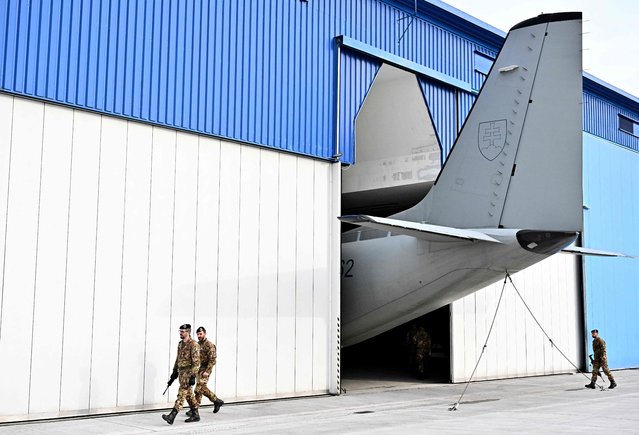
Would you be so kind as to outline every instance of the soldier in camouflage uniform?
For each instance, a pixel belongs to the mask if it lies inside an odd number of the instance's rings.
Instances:
[[[199,406],[201,404],[202,396],[206,396],[214,405],[213,413],[217,413],[224,402],[215,395],[207,386],[208,381],[212,371],[213,367],[216,363],[216,346],[206,338],[206,330],[202,325],[196,330],[200,349],[200,368],[195,389],[195,397]],[[190,415],[189,411],[186,415]]]
[[[415,346],[413,342],[413,338],[417,331],[417,324],[413,323],[410,329],[406,334],[405,344],[407,348],[407,357],[408,365],[412,371],[415,360]]]
[[[424,328],[420,326],[412,336],[412,343],[415,349],[415,364],[419,379],[420,378],[424,378],[428,364],[428,360],[431,352],[431,340],[429,335]]]
[[[168,424],[173,424],[175,418],[182,407],[185,398],[190,407],[191,414],[186,422],[194,422],[200,420],[198,409],[198,403],[195,398],[192,388],[195,384],[195,380],[200,364],[200,348],[197,342],[191,338],[191,324],[185,324],[180,326],[180,336],[181,340],[178,346],[178,351],[172,374],[167,385],[171,385],[175,379],[179,379],[180,386],[178,392],[177,399],[170,413],[161,416]]]
[[[610,382],[609,390],[615,388],[617,385],[608,367],[606,351],[606,342],[599,336],[597,328],[591,331],[591,333],[593,340],[592,345],[594,356],[592,375],[590,384],[585,385],[586,388],[594,389],[600,368],[604,371]]]

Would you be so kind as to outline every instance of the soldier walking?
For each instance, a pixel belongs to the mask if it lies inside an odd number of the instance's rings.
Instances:
[[[606,343],[599,335],[597,329],[593,329],[591,332],[593,339],[592,345],[594,356],[592,375],[590,384],[585,385],[586,388],[594,389],[600,368],[604,371],[610,382],[609,390],[615,388],[617,385],[608,367],[606,351]]]
[[[178,345],[178,351],[172,374],[167,384],[169,387],[175,379],[179,379],[180,385],[175,403],[173,408],[169,414],[163,414],[162,417],[167,423],[172,425],[176,416],[182,407],[185,398],[189,405],[191,414],[185,422],[195,422],[200,420],[198,409],[198,403],[195,398],[192,388],[195,383],[196,376],[200,367],[200,348],[197,342],[191,338],[191,324],[184,324],[180,326],[179,332],[181,340]]]
[[[206,338],[206,329],[201,325],[196,331],[200,348],[200,368],[195,389],[195,398],[199,407],[203,396],[207,397],[214,405],[213,413],[217,413],[222,405],[224,404],[224,401],[218,398],[207,386],[208,381],[214,366],[216,363],[216,346]],[[186,413],[190,416],[190,411]]]

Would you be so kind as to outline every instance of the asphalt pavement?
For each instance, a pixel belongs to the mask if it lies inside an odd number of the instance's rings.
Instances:
[[[567,374],[471,383],[456,411],[449,410],[458,400],[466,384],[453,384],[430,382],[393,382],[388,380],[346,379],[343,383],[346,393],[338,396],[319,396],[303,398],[227,404],[215,415],[210,405],[201,408],[201,422],[185,423],[186,416],[182,410],[171,427],[161,417],[162,411],[139,412],[110,416],[0,425],[0,434],[85,434],[206,433],[250,434],[347,433],[455,433],[536,433],[639,433],[639,370],[614,371],[618,386],[615,390],[591,390],[583,387],[588,381],[582,374]]]

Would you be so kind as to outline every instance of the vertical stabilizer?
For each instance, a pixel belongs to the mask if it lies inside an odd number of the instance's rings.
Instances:
[[[581,13],[544,14],[519,24],[511,29],[496,60],[435,185],[421,203],[396,217],[459,228],[486,228],[495,227],[577,231],[582,230],[582,112]]]

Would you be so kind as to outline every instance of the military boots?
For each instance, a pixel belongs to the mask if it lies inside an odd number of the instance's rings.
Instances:
[[[595,383],[591,381],[590,383],[585,385],[586,388],[595,389]]]
[[[224,401],[218,398],[216,398],[216,400],[212,403],[214,404],[214,408],[213,413],[217,413],[222,406],[224,405]]]
[[[612,380],[610,383],[610,387],[609,385],[608,389],[612,389],[616,387],[617,386],[617,382],[616,384],[615,380]]]
[[[163,414],[162,417],[168,424],[172,425],[176,416],[178,412],[174,407],[169,414]]]
[[[200,421],[200,418],[199,413],[197,408],[191,408],[189,418],[184,421],[187,423]]]

